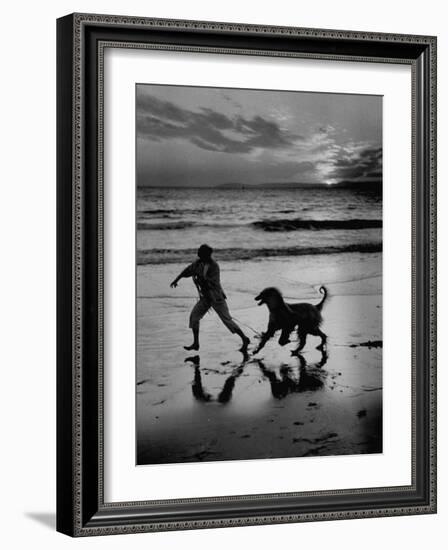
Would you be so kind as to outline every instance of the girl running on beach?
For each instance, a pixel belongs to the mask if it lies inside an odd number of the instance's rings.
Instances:
[[[222,288],[220,281],[220,271],[218,263],[212,257],[213,248],[203,243],[197,251],[198,259],[181,272],[177,278],[170,284],[171,288],[177,287],[178,281],[182,278],[192,277],[199,294],[199,300],[193,308],[190,315],[189,326],[192,330],[193,334],[193,343],[189,346],[183,346],[187,350],[199,350],[199,329],[200,321],[211,307],[213,308],[229,331],[238,335],[242,341],[241,351],[246,351],[250,341],[233,319],[229,311],[226,300],[226,296]]]

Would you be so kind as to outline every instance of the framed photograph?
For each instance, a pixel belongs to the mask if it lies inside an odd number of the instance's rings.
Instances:
[[[432,513],[436,512],[436,37],[83,14],[72,14],[57,20],[58,122],[58,385],[57,530],[72,536],[80,536]]]

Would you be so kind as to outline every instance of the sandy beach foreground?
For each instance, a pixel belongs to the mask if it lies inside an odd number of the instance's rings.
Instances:
[[[201,323],[201,350],[197,353],[186,352],[182,345],[192,343],[187,316],[196,299],[196,292],[190,280],[182,280],[176,290],[169,289],[169,283],[183,267],[178,264],[137,266],[137,464],[336,455],[382,452],[382,316],[381,253],[347,254],[324,255],[266,259],[262,261],[220,262],[222,283],[226,291],[230,310],[252,341],[248,356],[237,351],[238,338],[228,332],[214,313],[208,313]],[[325,305],[323,329],[329,337],[327,354],[314,349],[320,340],[311,336],[301,356],[291,357],[294,342],[282,349],[274,339],[256,357],[251,354],[257,342],[254,332],[265,331],[268,315],[266,306],[258,307],[253,297],[266,286],[276,286],[282,290],[287,301],[308,301],[315,304],[320,298],[316,289],[322,284],[327,285],[331,297]]]

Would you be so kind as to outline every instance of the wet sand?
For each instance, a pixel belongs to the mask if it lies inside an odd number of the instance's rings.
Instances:
[[[182,346],[192,342],[187,317],[196,299],[196,292],[190,279],[181,280],[177,289],[169,289],[169,283],[183,267],[177,264],[138,266],[137,335],[137,464],[376,453],[382,451],[382,320],[381,254],[352,254],[325,256],[307,256],[256,261],[220,262],[222,283],[226,291],[230,310],[252,341],[247,357],[238,351],[239,339],[227,331],[214,312],[207,314],[201,324],[201,348],[198,353],[186,352]],[[257,343],[253,330],[260,332],[266,329],[268,314],[266,306],[257,307],[253,297],[266,286],[277,286],[282,290],[287,301],[307,301],[315,304],[321,299],[316,288],[325,283],[331,295],[323,310],[324,322],[322,327],[328,336],[327,354],[316,350],[320,339],[309,336],[302,354],[297,357],[291,356],[295,341],[282,349],[274,338],[256,357],[251,354]]]

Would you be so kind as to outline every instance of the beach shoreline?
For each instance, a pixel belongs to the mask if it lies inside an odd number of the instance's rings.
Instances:
[[[220,261],[219,250],[215,256],[221,267],[221,277],[231,313],[252,341],[247,359],[238,350],[238,338],[228,332],[214,313],[207,314],[201,324],[201,348],[199,353],[186,352],[182,347],[192,339],[187,323],[189,312],[198,297],[191,280],[183,279],[176,290],[169,288],[169,283],[184,266],[179,264],[137,266],[137,464],[151,464],[244,459],[325,456],[382,452],[382,350],[378,342],[382,342],[381,252],[333,254],[329,263],[327,255],[286,257],[241,261]],[[255,357],[252,352],[257,342],[256,334],[266,329],[268,309],[256,305],[254,298],[265,286],[276,286],[281,289],[287,301],[305,301],[316,303],[321,299],[317,290],[322,283],[328,287],[330,298],[323,308],[323,330],[329,335],[327,356],[315,349],[320,340],[311,336],[299,358],[290,356],[294,343],[281,348],[275,338]],[[375,341],[377,346],[359,345]]]

